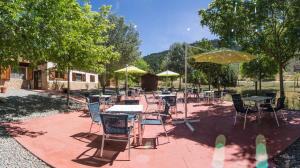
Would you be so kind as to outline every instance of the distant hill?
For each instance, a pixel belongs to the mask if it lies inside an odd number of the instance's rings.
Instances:
[[[161,65],[163,61],[166,57],[167,54],[169,50],[165,50],[165,51],[154,53],[148,55],[143,57],[143,58],[150,66],[150,71],[153,73],[159,73],[161,70]],[[219,40],[211,40],[212,43],[215,48],[219,48]],[[195,45],[200,41],[197,41],[190,44],[190,45],[194,46]]]
[[[157,53],[153,53],[143,57],[143,58],[150,66],[150,71],[153,73],[159,73],[159,72],[161,68],[162,61],[165,59],[168,52],[168,50],[160,52]]]

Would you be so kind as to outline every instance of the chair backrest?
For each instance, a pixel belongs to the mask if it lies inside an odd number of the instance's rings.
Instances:
[[[125,105],[139,105],[139,100],[125,100],[124,103],[125,101]]]
[[[100,102],[100,98],[97,96],[89,96],[89,103],[93,103]]]
[[[145,99],[147,104],[149,103],[149,101],[146,94],[144,94]]]
[[[96,103],[89,103],[88,106],[89,111],[91,118],[93,121],[97,121],[97,118],[99,118],[100,112],[100,106],[99,102],[94,102]]]
[[[277,99],[276,108],[278,110],[285,108],[285,97],[281,97],[283,98],[279,98]]]
[[[163,100],[167,101],[165,102],[167,103],[171,106],[176,106],[177,101],[176,103],[177,99],[176,96],[166,96],[162,98],[164,99]]]
[[[127,94],[128,92],[128,96],[132,96],[132,92],[134,92],[132,90],[128,90]]]
[[[214,97],[217,98],[221,98],[222,95],[220,94],[223,92],[219,91],[214,91]]]
[[[232,94],[232,100],[235,108],[237,112],[243,113],[246,112],[244,105],[244,103],[242,99],[241,100],[241,95],[239,94]]]
[[[170,108],[170,104],[164,100],[164,104],[165,104],[163,113],[162,114],[166,115],[171,116],[170,111],[169,113]],[[165,122],[167,118],[167,116],[162,116],[162,121]]]
[[[120,114],[103,114],[105,113],[101,114],[100,115],[103,127],[103,130],[105,134],[128,134],[128,115]]]
[[[267,103],[276,103],[274,102],[276,97],[276,93],[270,92],[269,92],[265,94],[265,96],[270,97],[272,97],[272,99],[270,99],[266,100],[266,104]],[[273,99],[273,102],[272,101]]]

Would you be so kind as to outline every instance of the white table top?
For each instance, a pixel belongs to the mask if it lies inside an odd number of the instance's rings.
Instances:
[[[214,91],[212,90],[210,91],[204,91],[204,93],[214,93]]]
[[[91,96],[103,98],[108,98],[112,96],[110,95],[93,95]]]
[[[161,97],[165,97],[176,96],[175,94],[160,94],[157,96]]]
[[[143,111],[143,105],[115,105],[111,107],[106,110],[108,112],[115,112],[130,113],[142,113]]]
[[[247,97],[243,98],[243,100],[248,101],[260,102],[264,101],[268,99],[272,99],[272,97],[262,96],[250,96],[252,97]]]

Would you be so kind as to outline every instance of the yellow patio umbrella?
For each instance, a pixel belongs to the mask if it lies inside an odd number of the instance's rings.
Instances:
[[[117,73],[125,73],[126,79],[125,78],[126,83],[125,90],[126,98],[128,93],[128,91],[127,93],[128,89],[128,74],[136,74],[140,75],[148,73],[147,72],[138,68],[134,66],[130,66],[126,65],[126,67],[118,70],[114,72]]]
[[[192,57],[195,59],[195,62],[207,62],[219,64],[228,64],[235,63],[248,62],[256,58],[255,56],[244,52],[227,49],[221,49],[217,50],[199,54]]]
[[[118,73],[122,73],[135,74],[146,74],[147,72],[138,68],[134,66],[127,66],[124,68],[120,69],[114,72]]]

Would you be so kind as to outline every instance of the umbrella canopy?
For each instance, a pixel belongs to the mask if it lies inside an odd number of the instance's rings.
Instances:
[[[118,73],[122,73],[135,74],[146,74],[147,72],[138,68],[134,66],[129,66],[124,68],[123,68],[116,71],[114,72]]]
[[[162,72],[157,74],[157,76],[162,77],[171,77],[180,76],[180,74],[178,74],[178,73],[167,70],[167,71]]]
[[[195,60],[195,62],[209,62],[219,64],[227,64],[236,63],[247,62],[252,60],[256,58],[255,56],[248,53],[238,51],[227,49],[219,49],[221,50],[217,50],[200,54],[193,56],[193,57]]]

